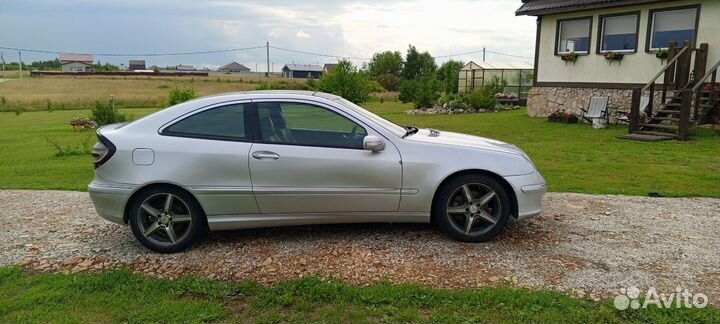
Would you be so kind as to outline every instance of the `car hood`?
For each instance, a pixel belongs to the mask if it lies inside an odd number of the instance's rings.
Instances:
[[[514,145],[499,141],[487,138],[445,131],[439,131],[431,129],[420,129],[418,132],[405,138],[407,141],[421,142],[434,144],[449,145],[469,148],[490,150],[526,156],[524,152]]]

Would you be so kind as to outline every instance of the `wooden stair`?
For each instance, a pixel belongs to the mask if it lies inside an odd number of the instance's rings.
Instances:
[[[620,136],[620,138],[644,141],[656,141],[674,139],[683,141],[688,139],[691,127],[698,124],[708,122],[715,109],[720,105],[720,97],[717,96],[718,88],[717,71],[720,67],[720,60],[707,70],[709,47],[706,42],[696,48],[689,42],[685,42],[682,48],[677,48],[677,43],[671,42],[669,46],[669,61],[644,87],[633,90],[631,110],[629,118],[629,134]],[[658,106],[653,110],[654,97],[656,93],[656,86],[660,87],[662,98]],[[641,98],[643,94],[650,98],[648,108],[641,112]],[[661,84],[656,84],[662,75]]]

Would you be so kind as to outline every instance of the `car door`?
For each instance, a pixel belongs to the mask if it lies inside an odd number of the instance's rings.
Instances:
[[[255,214],[259,212],[253,195],[248,162],[252,141],[252,123],[248,117],[252,104],[248,101],[238,101],[219,104],[194,111],[173,121],[160,130],[162,150],[157,150],[153,169],[148,171],[153,173],[152,178],[159,179],[167,179],[182,185],[190,190],[200,202],[209,220],[218,215],[232,215]]]
[[[363,149],[363,138],[368,134],[380,136],[377,132],[334,107],[300,101],[289,101],[257,100],[256,104],[258,125],[255,142],[251,148],[249,163],[254,192],[261,214],[348,212],[382,212],[397,211],[400,197],[402,166],[399,152],[389,141],[383,151],[375,152]]]

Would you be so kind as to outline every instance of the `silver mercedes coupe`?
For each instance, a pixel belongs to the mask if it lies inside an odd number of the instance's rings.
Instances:
[[[224,230],[311,224],[384,222],[389,223],[434,223],[452,238],[467,242],[480,242],[492,239],[503,229],[510,217],[520,220],[540,214],[546,183],[528,156],[516,146],[489,139],[438,130],[396,125],[338,96],[317,92],[285,91],[253,91],[204,97],[173,106],[130,123],[109,125],[96,130],[99,140],[92,149],[95,177],[87,189],[99,215],[112,222],[129,225],[138,242],[151,250],[168,253],[181,251],[197,241],[206,230]]]

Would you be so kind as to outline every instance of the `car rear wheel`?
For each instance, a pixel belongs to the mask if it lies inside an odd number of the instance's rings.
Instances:
[[[449,181],[441,188],[433,207],[434,218],[440,228],[449,236],[454,239],[465,242],[483,242],[491,240],[505,227],[510,215],[510,198],[504,186],[494,178],[483,174],[469,174],[457,177]]]
[[[129,223],[135,237],[142,245],[154,251],[164,253],[173,253],[181,251],[188,247],[202,234],[204,227],[202,211],[198,204],[192,196],[185,192],[176,188],[168,187],[155,187],[137,194],[130,205]]]

